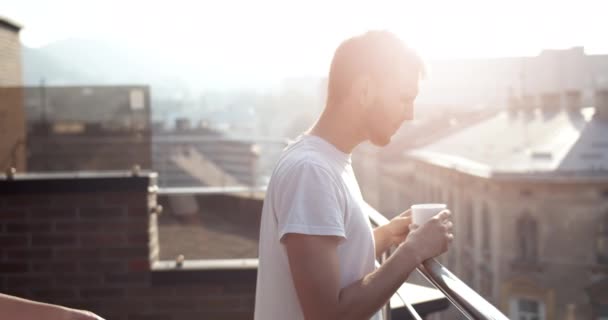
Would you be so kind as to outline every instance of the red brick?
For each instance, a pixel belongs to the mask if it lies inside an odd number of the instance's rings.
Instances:
[[[133,208],[142,207],[147,207],[148,203],[148,194],[139,192],[127,192],[123,193],[108,193],[103,196],[104,204],[109,205],[125,205],[129,207],[135,207]]]
[[[134,313],[128,315],[128,319],[131,320],[169,320],[182,319],[180,318],[175,318],[170,315],[166,314],[156,313]],[[199,319],[213,319],[211,318],[203,318],[199,317]]]
[[[110,273],[104,275],[104,283],[107,285],[133,286],[147,284],[149,283],[149,273]]]
[[[73,235],[49,234],[42,235],[34,234],[32,237],[32,245],[35,246],[44,247],[48,246],[52,247],[57,246],[77,246],[78,244],[77,238]]]
[[[240,283],[236,284],[231,284],[224,286],[224,290],[226,294],[242,294],[255,293],[255,283]]]
[[[28,237],[25,235],[0,235],[0,247],[4,248],[11,247],[23,247],[27,246],[28,242]]]
[[[42,272],[40,273],[48,272],[52,273],[71,272],[78,272],[78,266],[77,262],[37,262],[30,264],[30,268],[32,272]]]
[[[72,220],[74,221],[56,222],[54,224],[54,230],[60,232],[81,232],[79,233],[90,232],[101,231],[105,228],[103,224],[95,221],[82,221]]]
[[[142,207],[138,208],[129,207],[128,210],[128,216],[131,217],[139,217],[143,216],[148,217],[150,214],[150,209],[146,207]]]
[[[33,299],[33,297],[30,289],[21,287],[6,287],[6,289],[0,293],[27,299]]]
[[[78,260],[97,260],[101,258],[101,251],[96,248],[53,248],[54,254],[53,260],[73,260],[75,259]]]
[[[193,313],[186,313],[178,312],[174,313],[175,319],[186,320],[206,319],[223,320],[249,320],[253,318],[253,313],[233,310],[227,311],[204,311]]]
[[[223,293],[223,285],[198,285],[193,287],[186,287],[180,286],[175,289],[175,295],[180,296],[214,296],[219,295]]]
[[[78,287],[99,287],[102,283],[102,274],[85,274],[67,273],[65,274],[56,274],[53,278],[57,287],[75,286]]]
[[[134,245],[144,245],[148,244],[150,240],[150,235],[146,232],[132,232],[127,235],[127,240],[129,244]]]
[[[48,248],[25,248],[23,249],[9,249],[5,251],[5,256],[8,261],[38,261],[43,260],[45,261],[51,259],[53,255],[52,253],[52,249]]]
[[[129,218],[121,221],[112,221],[101,223],[95,222],[100,226],[102,231],[121,231],[130,232],[140,230],[146,230],[147,225],[146,221],[139,219],[133,219]]]
[[[90,261],[86,262],[80,262],[79,264],[80,268],[78,269],[82,272],[91,272],[95,273],[100,272],[125,272],[128,270],[127,266],[127,262],[117,261],[108,262],[106,261]]]
[[[131,297],[146,298],[155,297],[160,298],[164,298],[172,296],[175,288],[169,287],[127,287],[126,291],[127,296]]]
[[[24,273],[28,272],[28,264],[26,263],[5,262],[3,262],[1,263],[0,264],[0,274],[7,273]]]
[[[133,272],[137,272],[148,271],[151,269],[150,264],[150,262],[148,258],[142,258],[140,259],[131,259],[129,262],[129,270]]]
[[[49,206],[51,203],[51,198],[48,196],[43,194],[41,195],[34,195],[31,194],[27,195],[14,195],[10,196],[5,199],[5,206],[10,207],[40,207]]]
[[[67,289],[63,288],[61,289],[44,289],[32,290],[32,296],[37,297],[35,299],[44,301],[49,302],[48,299],[56,300],[57,299],[65,300],[66,299],[76,299],[78,296],[76,289]]]
[[[77,212],[75,208],[55,208],[46,207],[40,208],[30,209],[30,218],[38,220],[49,220],[66,219],[72,220],[77,218]]]
[[[103,248],[101,250],[101,255],[102,259],[106,260],[110,260],[119,259],[121,260],[125,258],[147,258],[148,250],[147,246],[138,246],[134,247],[125,247]]]
[[[120,288],[88,288],[80,290],[80,296],[85,299],[89,299],[110,298],[118,298],[124,296],[124,290]]]
[[[15,220],[26,220],[27,218],[27,210],[23,209],[5,208],[1,208],[0,211],[0,221]]]
[[[99,302],[101,303],[102,310],[113,311],[120,311],[121,314],[125,315],[129,312],[146,312],[151,311],[151,306],[155,301],[149,298],[135,297],[126,295],[126,298],[105,298]]]
[[[5,283],[7,288],[26,288],[30,289],[39,288],[48,288],[52,286],[52,279],[46,276],[36,275],[10,275],[6,277]]]
[[[92,207],[83,207],[79,209],[80,217],[83,219],[100,219],[106,221],[109,219],[119,219],[125,217],[125,209],[121,207],[110,207],[106,208]]]
[[[196,310],[198,306],[201,306],[200,302],[200,298],[196,297],[166,297],[155,302],[152,306],[153,310],[162,311],[168,311],[191,310]]]
[[[79,235],[80,245],[84,247],[114,247],[128,244],[125,234],[121,233],[92,233],[90,234],[83,234]]]
[[[235,310],[239,309],[241,301],[240,302],[240,297],[228,296],[209,296],[205,297],[197,297],[196,300],[200,309],[204,310],[215,311],[222,311]]]
[[[57,207],[71,207],[75,208],[81,206],[91,206],[100,205],[100,196],[96,194],[91,194],[75,193],[73,194],[60,194],[52,196],[52,206]]]
[[[50,223],[40,222],[16,222],[12,223],[6,223],[5,228],[5,233],[26,233],[28,232],[33,233],[46,232],[50,231],[52,226]]]

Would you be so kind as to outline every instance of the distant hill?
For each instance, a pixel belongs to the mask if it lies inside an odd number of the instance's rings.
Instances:
[[[160,89],[174,87],[187,86],[186,82],[178,67],[172,64],[170,60],[157,60],[156,55],[134,46],[130,46],[120,43],[97,39],[78,39],[74,38],[56,42],[44,47],[36,49],[23,47],[24,80],[26,85],[39,85],[43,78],[47,85],[124,84],[147,84]]]

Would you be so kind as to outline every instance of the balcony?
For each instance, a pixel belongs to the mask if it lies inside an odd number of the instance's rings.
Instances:
[[[245,236],[255,243],[263,189],[236,188],[160,189],[156,187],[157,174],[145,172],[21,174],[0,177],[0,203],[2,256],[0,290],[6,293],[91,310],[111,319],[181,319],[185,317],[250,319],[253,311],[257,262],[255,251],[240,256],[222,251],[222,246],[231,244],[230,233],[243,233],[237,223],[246,224],[253,231]],[[405,282],[383,310],[389,319],[416,319],[446,309],[449,301],[471,319],[507,319],[503,315],[436,261],[431,259],[417,269],[438,289]],[[214,227],[225,232],[215,232],[221,237],[209,238],[201,246],[220,248],[204,252],[187,252],[188,248],[172,249],[170,238],[176,236],[167,227],[174,223],[197,228],[196,218],[176,217],[169,202],[169,196],[195,196],[199,205],[198,218],[215,219]],[[387,222],[383,216],[371,216],[370,220],[376,227]],[[184,257],[173,257],[176,252],[184,252]],[[158,204],[163,204],[167,209],[161,211]],[[254,251],[258,246],[249,246]]]

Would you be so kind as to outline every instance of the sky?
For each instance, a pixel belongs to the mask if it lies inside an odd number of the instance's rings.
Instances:
[[[322,74],[326,72],[333,52],[341,40],[369,29],[387,29],[394,32],[427,59],[521,56],[535,56],[543,49],[558,49],[584,45],[587,53],[608,53],[608,44],[604,34],[608,27],[608,20],[604,16],[608,5],[606,1],[513,0],[411,1],[394,1],[374,0],[370,1],[272,0],[220,0],[216,1],[152,0],[0,0],[0,14],[22,24],[21,42],[28,47],[40,47],[59,40],[70,38],[106,38],[146,48],[152,54],[182,61],[189,64],[219,65],[244,71],[297,74]]]

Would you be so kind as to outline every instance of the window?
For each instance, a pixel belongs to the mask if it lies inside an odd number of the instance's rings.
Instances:
[[[510,319],[517,320],[544,320],[545,316],[544,303],[538,300],[527,298],[516,298],[511,300],[510,307]]]
[[[491,230],[490,215],[489,210],[487,204],[484,204],[482,211],[482,230],[481,228],[482,236],[482,241],[483,251],[488,252],[490,252],[491,248]]]
[[[597,235],[596,240],[596,253],[597,263],[601,264],[608,265],[608,212],[606,212],[602,218],[602,219],[598,225],[599,226]]]
[[[480,275],[480,293],[484,298],[490,302],[492,302],[493,298],[493,279],[489,264],[486,263],[481,266],[479,271]]]
[[[534,218],[528,213],[524,213],[517,221],[517,238],[519,249],[518,247],[519,252],[518,257],[522,262],[531,263],[536,263],[538,260],[538,224],[535,218]]]
[[[475,237],[474,236],[474,210],[471,201],[469,201],[466,206],[464,214],[465,215],[466,223],[466,233],[467,245],[471,247],[474,247],[475,243],[474,242]]]
[[[608,304],[599,304],[601,305],[594,306],[594,313],[596,316],[596,318],[594,319],[601,320],[608,320]]]

